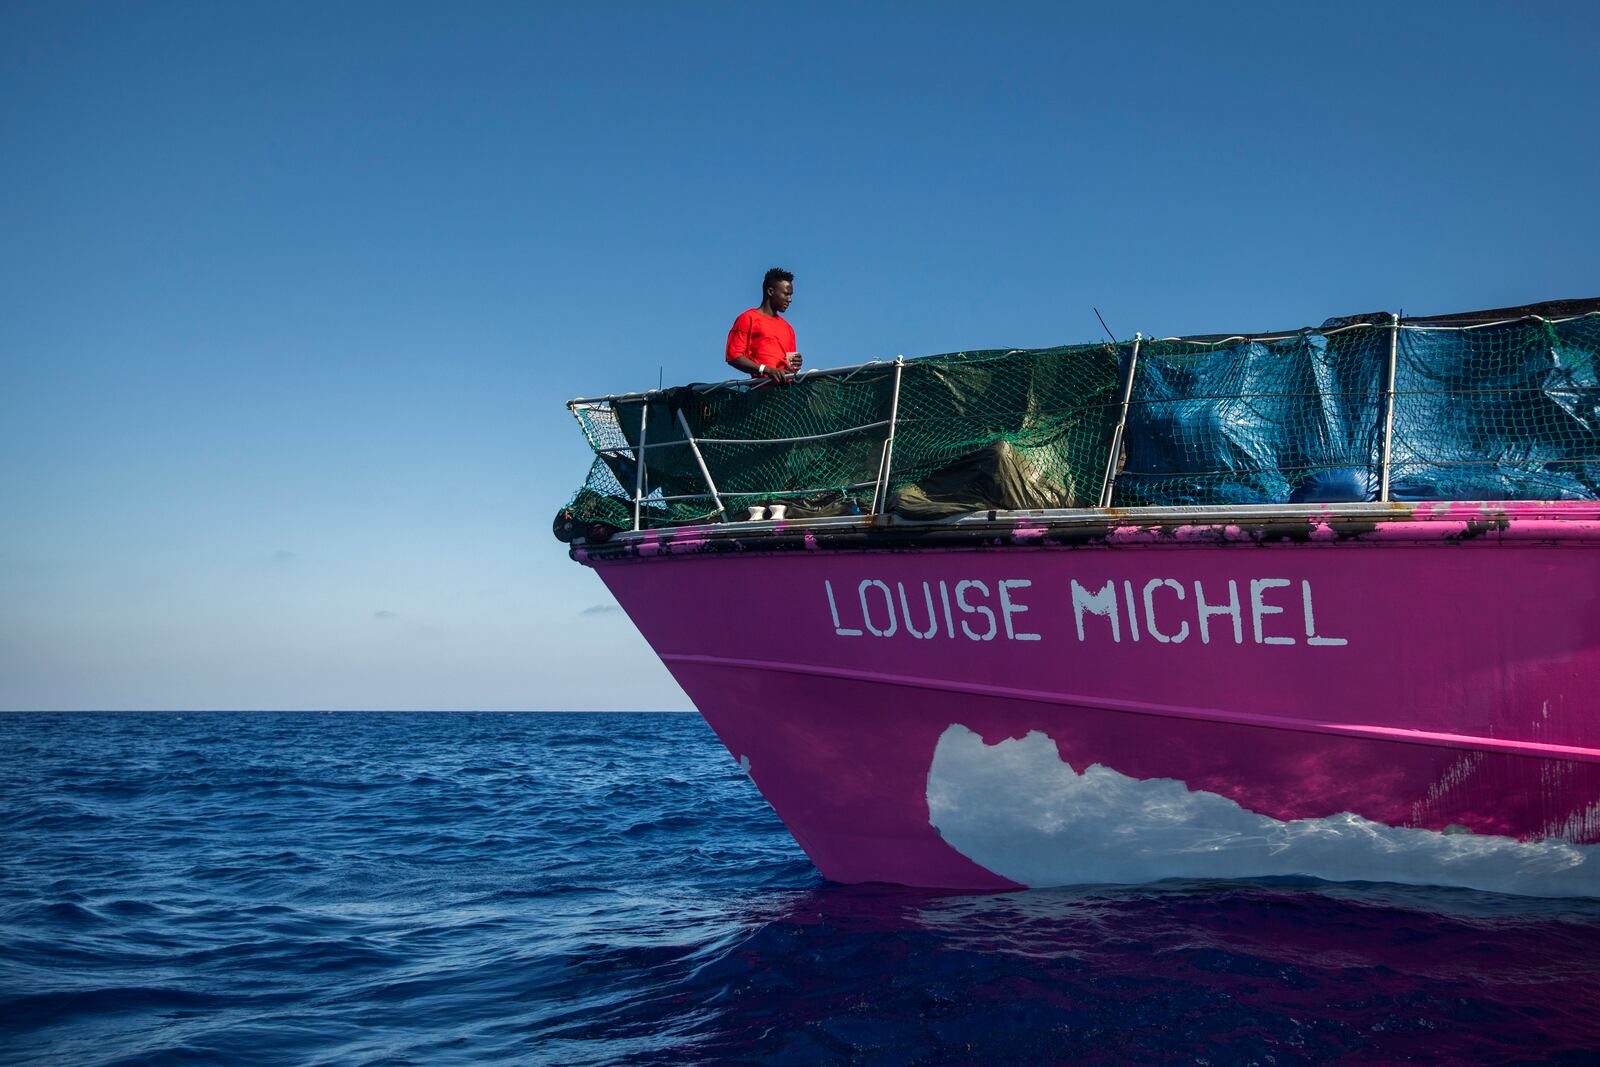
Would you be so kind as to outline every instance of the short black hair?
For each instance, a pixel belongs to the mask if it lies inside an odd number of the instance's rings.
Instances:
[[[766,271],[763,279],[762,288],[763,295],[769,287],[770,288],[783,281],[793,283],[794,275],[789,271],[780,267],[773,267]]]

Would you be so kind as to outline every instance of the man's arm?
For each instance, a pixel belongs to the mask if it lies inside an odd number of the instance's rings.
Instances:
[[[778,381],[786,381],[790,375],[785,368],[771,366],[759,363],[749,356],[738,356],[728,361],[731,366],[754,375],[762,376]]]

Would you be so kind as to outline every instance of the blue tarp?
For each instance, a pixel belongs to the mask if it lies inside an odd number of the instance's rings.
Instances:
[[[1561,324],[1527,321],[1467,329],[1401,331],[1397,353],[1391,494],[1398,500],[1596,499],[1600,476],[1600,359],[1600,319],[1591,316]]]
[[[1127,505],[1231,504],[1374,499],[1378,491],[1382,379],[1388,344],[1375,328],[1365,328],[1330,336],[1312,332],[1274,341],[1247,340],[1217,345],[1189,342],[1152,342],[1141,350],[1125,434],[1126,464],[1116,483],[1118,502]]]
[[[1393,329],[1377,323],[1271,340],[1147,342],[1139,357],[1124,440],[1127,459],[1116,483],[1116,503],[1124,507],[1376,500],[1380,486],[1386,368]],[[1600,491],[1600,314],[1558,323],[1535,319],[1468,327],[1406,327],[1398,330],[1390,494],[1398,500],[1598,499]]]

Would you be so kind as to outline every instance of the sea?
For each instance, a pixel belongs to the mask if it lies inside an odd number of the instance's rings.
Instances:
[[[699,717],[685,714],[255,713],[0,714],[0,1063],[65,1065],[208,1064],[993,1064],[1600,1063],[1600,901],[1507,896],[1462,890],[1296,880],[1173,882],[975,895],[831,884],[820,877],[746,776]]]

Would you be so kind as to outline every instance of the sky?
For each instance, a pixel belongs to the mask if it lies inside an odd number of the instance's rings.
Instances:
[[[1084,342],[1102,337],[1094,306],[1120,337],[1288,328],[1373,309],[1428,314],[1600,294],[1599,4],[986,4],[93,2],[0,0],[0,709],[687,709],[688,702],[601,585],[548,531],[590,463],[565,399],[720,377],[725,331],[773,264],[796,272],[792,321],[809,368],[966,349]]]

